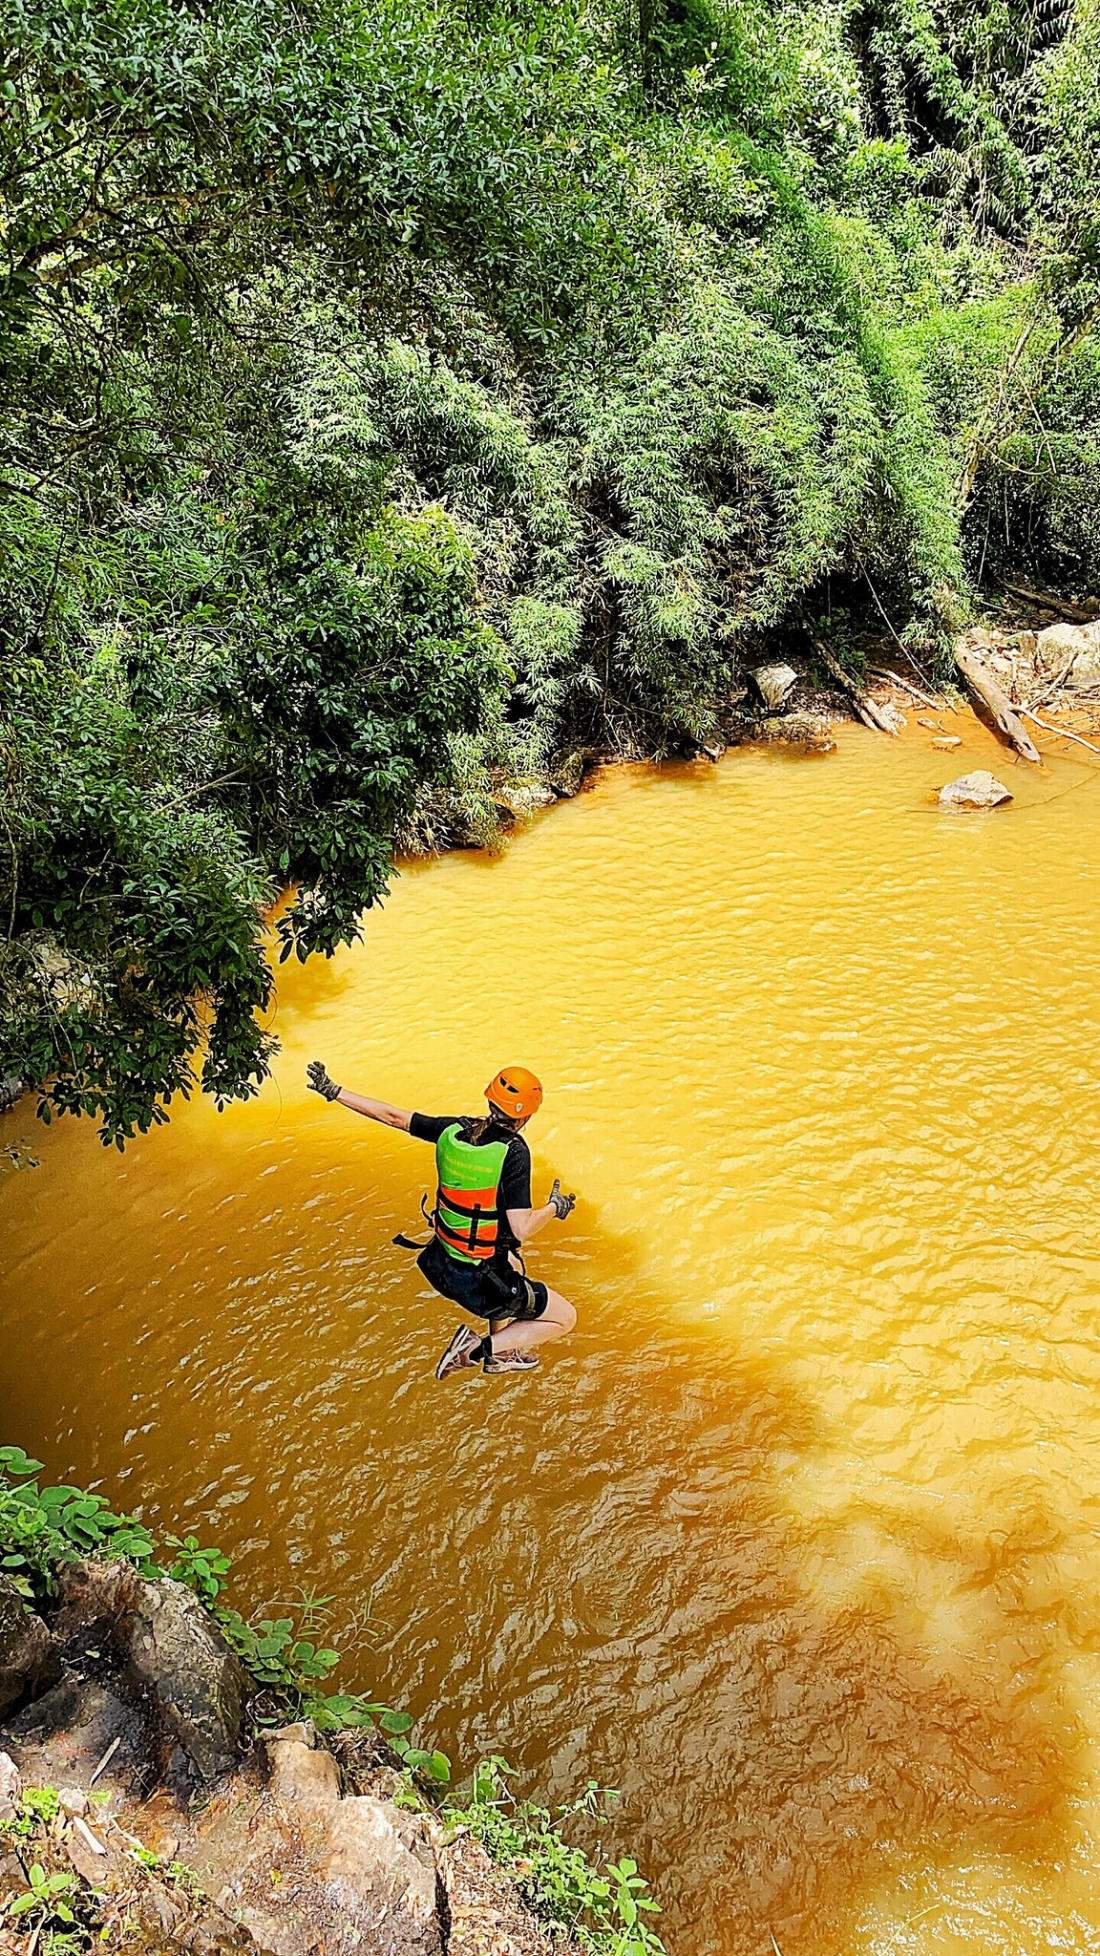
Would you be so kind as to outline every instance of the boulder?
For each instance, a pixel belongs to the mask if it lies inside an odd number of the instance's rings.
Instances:
[[[785,704],[798,682],[798,673],[785,663],[773,663],[753,669],[752,678],[764,704],[772,712],[778,712]]]
[[[540,777],[532,777],[503,781],[494,787],[491,796],[493,806],[504,827],[510,827],[527,820],[539,809],[548,805],[555,800],[555,791],[548,781]]]
[[[10,1578],[0,1575],[0,1717],[5,1717],[23,1702],[37,1697],[57,1682],[61,1670],[60,1657],[54,1640],[43,1621],[28,1609],[25,1600]]]
[[[297,1741],[313,1749],[317,1744],[317,1729],[311,1719],[302,1719],[271,1730],[265,1733],[262,1742],[265,1747],[288,1741]]]
[[[152,1582],[139,1581],[133,1610],[120,1622],[116,1642],[133,1678],[150,1691],[166,1726],[200,1780],[210,1782],[229,1770],[239,1757],[247,1684],[246,1673],[197,1597],[183,1584],[165,1577]]]
[[[835,742],[832,737],[831,724],[823,715],[808,711],[779,715],[768,715],[751,731],[754,738],[786,744],[805,752],[826,753],[834,750]]]
[[[201,1781],[209,1782],[228,1770],[239,1756],[247,1680],[243,1667],[228,1647],[208,1612],[186,1585],[166,1577],[146,1582],[129,1564],[86,1560],[68,1565],[58,1573],[62,1605],[56,1630],[70,1642],[107,1643],[130,1679],[147,1691],[156,1723]]]
[[[1047,627],[1037,635],[1035,654],[1036,669],[1044,677],[1057,681],[1069,691],[1084,691],[1100,683],[1100,620],[1090,624],[1058,624]]]
[[[941,805],[965,808],[992,808],[1013,799],[1011,792],[987,770],[975,770],[940,788],[938,798]]]
[[[334,1804],[340,1798],[340,1773],[336,1761],[328,1751],[314,1747],[311,1727],[299,1726],[265,1736],[263,1745],[267,1760],[270,1788],[274,1796],[289,1805],[295,1803],[318,1807]]]
[[[550,785],[555,795],[560,799],[572,798],[580,791],[586,775],[597,762],[598,757],[592,748],[582,747],[566,754],[557,762],[550,776]]]
[[[431,1843],[422,1819],[365,1795],[342,1800],[332,1816],[322,1877],[325,1888],[342,1916],[370,1923],[387,1922],[387,1950],[398,1956],[440,1956],[444,1947],[437,1903],[437,1869]]]
[[[443,1830],[433,1818],[408,1812],[370,1794],[320,1802],[268,1795],[257,1802],[254,1778],[244,1769],[224,1781],[217,1797],[196,1817],[194,1836],[181,1842],[181,1856],[226,1911],[245,1925],[268,1956],[404,1956],[443,1956],[448,1944],[437,1853]],[[330,1756],[297,1740],[276,1740],[274,1750],[300,1746],[313,1759]]]

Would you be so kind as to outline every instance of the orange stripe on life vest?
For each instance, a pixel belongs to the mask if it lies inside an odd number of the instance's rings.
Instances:
[[[496,1183],[480,1189],[454,1188],[439,1184],[439,1199],[457,1211],[472,1211],[475,1207],[479,1209],[483,1218],[496,1214],[498,1189]]]
[[[497,1237],[496,1224],[491,1224],[483,1231],[479,1228],[476,1240],[471,1244],[468,1230],[454,1230],[438,1216],[435,1223],[436,1233],[444,1243],[449,1243],[469,1257],[481,1260],[489,1259],[494,1253]]]

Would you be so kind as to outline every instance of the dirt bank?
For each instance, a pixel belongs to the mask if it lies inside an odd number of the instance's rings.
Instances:
[[[549,1935],[521,1901],[515,1883],[464,1828],[447,1821],[377,1731],[343,1732],[327,1743],[307,1719],[270,1731],[256,1729],[255,1687],[209,1615],[185,1585],[165,1578],[146,1580],[125,1562],[75,1561],[57,1571],[56,1594],[44,1612],[27,1608],[15,1585],[0,1578],[0,1949],[25,1955],[57,1934],[65,1951],[107,1946],[215,1956],[352,1956],[548,1956]]]

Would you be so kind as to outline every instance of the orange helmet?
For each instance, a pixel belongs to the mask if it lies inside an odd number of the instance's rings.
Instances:
[[[537,1112],[543,1097],[542,1085],[527,1068],[510,1066],[503,1069],[492,1079],[484,1092],[490,1105],[514,1120],[523,1120]]]

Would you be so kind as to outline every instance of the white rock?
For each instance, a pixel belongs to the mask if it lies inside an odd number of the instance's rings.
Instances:
[[[76,1787],[63,1787],[58,1790],[59,1806],[69,1818],[86,1815],[88,1811],[88,1798],[83,1789]]]
[[[942,787],[938,798],[941,805],[965,808],[991,808],[1013,800],[1011,792],[987,770],[975,770]]]
[[[1087,689],[1100,681],[1100,620],[1087,625],[1057,624],[1046,628],[1037,635],[1035,654],[1036,670],[1045,677],[1058,680],[1065,673],[1061,683],[1070,691]]]
[[[764,703],[772,711],[777,711],[784,705],[798,682],[798,674],[788,664],[776,663],[756,668],[753,672],[753,679]]]
[[[946,750],[953,749],[961,745],[961,737],[956,735],[948,735],[944,734],[933,738],[931,744],[933,748]]]
[[[385,1917],[391,1939],[387,1944],[387,1956],[438,1956],[442,1946],[437,1913],[437,1876],[434,1856],[421,1820],[369,1797],[345,1798],[334,1811],[330,1827],[327,1856],[322,1878],[333,1899],[353,1920],[365,1910],[368,1918]]]
[[[339,1799],[340,1779],[338,1766],[331,1754],[324,1750],[316,1749],[297,1739],[269,1740],[266,1744],[271,1789],[276,1797],[287,1804],[318,1806],[333,1804]]]
[[[5,1752],[0,1752],[0,1820],[16,1818],[22,1796],[22,1781],[18,1770],[10,1756]]]
[[[317,1735],[316,1728],[311,1720],[301,1720],[273,1729],[265,1734],[262,1743],[268,1748],[274,1743],[296,1741],[310,1747],[315,1747],[317,1743]]]

